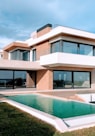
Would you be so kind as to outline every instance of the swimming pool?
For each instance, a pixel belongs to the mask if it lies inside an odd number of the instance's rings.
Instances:
[[[57,117],[63,119],[75,117],[87,115],[95,114],[95,105],[84,103],[73,101],[62,100],[44,96],[35,94],[30,94],[28,95],[22,95],[8,96],[8,98],[12,100],[20,103],[31,107],[40,111],[42,111],[49,114]]]

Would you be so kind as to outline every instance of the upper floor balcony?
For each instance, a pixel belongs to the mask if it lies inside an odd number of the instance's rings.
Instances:
[[[46,55],[40,57],[40,65],[43,66],[53,67],[58,66],[63,66],[76,67],[91,68],[95,68],[95,56],[90,56],[77,54],[65,53],[58,52],[54,53]]]

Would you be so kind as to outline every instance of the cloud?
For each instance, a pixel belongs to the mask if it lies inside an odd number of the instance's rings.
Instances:
[[[95,11],[94,4],[95,6],[95,1],[93,0],[90,1],[88,0],[46,0],[4,0],[0,2],[0,36],[6,39],[6,43],[8,39],[14,40],[25,40],[30,36],[31,32],[36,30],[40,27],[48,23],[51,23],[55,25],[56,27],[57,23],[59,25],[67,26],[79,29],[81,29],[93,32],[95,31],[95,25],[94,27],[95,22],[95,18],[94,15]]]
[[[4,46],[9,44],[15,40],[4,37],[0,37],[0,46],[1,44],[0,48],[3,48]]]

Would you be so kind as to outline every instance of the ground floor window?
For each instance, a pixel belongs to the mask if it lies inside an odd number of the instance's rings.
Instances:
[[[79,87],[83,87],[90,88],[90,72],[75,72],[73,73],[74,79],[73,77],[74,82],[74,86],[75,88]]]
[[[0,70],[0,88],[7,88],[5,87],[12,88],[13,86],[13,71],[11,70],[6,71],[8,70]]]
[[[26,76],[27,72],[25,71],[14,71],[14,87],[17,87],[15,88],[20,87],[26,87]]]
[[[6,89],[4,88],[9,89],[21,88],[30,87],[35,87],[36,85],[36,72],[34,71],[28,71],[14,70],[0,70],[0,89]],[[31,75],[32,73],[32,77]]]
[[[53,88],[56,89],[71,88],[90,88],[91,84],[91,76],[90,78],[91,73],[89,72],[84,72],[76,71],[78,72],[74,71],[53,71]]]

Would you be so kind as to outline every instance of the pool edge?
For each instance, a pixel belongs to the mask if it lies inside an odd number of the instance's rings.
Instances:
[[[63,133],[68,131],[68,127],[67,126],[63,120],[59,118],[48,114],[43,112],[30,107],[20,103],[16,102],[12,100],[8,100],[10,99],[2,101],[5,102],[23,111],[30,114],[31,115],[39,119],[41,119],[41,120],[46,122],[46,123],[50,124],[56,128],[59,132]]]

